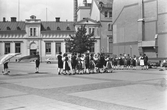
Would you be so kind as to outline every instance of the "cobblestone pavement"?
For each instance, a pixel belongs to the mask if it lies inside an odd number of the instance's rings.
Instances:
[[[141,69],[133,70],[116,70],[112,73],[76,75],[57,75],[57,64],[46,64],[42,63],[40,66],[40,73],[36,74],[34,73],[35,69],[34,63],[10,63],[9,66],[11,72],[10,75],[0,75],[0,92],[1,90],[0,99],[0,110],[166,110],[167,108],[166,102],[167,96],[166,80],[167,76],[167,71],[159,71],[155,69],[149,70],[139,70]],[[1,67],[0,71],[2,71]]]

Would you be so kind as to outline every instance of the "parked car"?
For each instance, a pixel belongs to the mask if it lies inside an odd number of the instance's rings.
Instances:
[[[55,58],[47,58],[45,62],[48,64],[55,63],[57,63],[57,59]]]

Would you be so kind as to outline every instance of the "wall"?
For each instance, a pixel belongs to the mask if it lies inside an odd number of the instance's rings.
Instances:
[[[166,48],[167,46],[165,42],[167,42],[167,37],[166,39],[167,31],[167,24],[166,26],[167,18],[167,1],[165,0],[143,0],[143,5],[141,5],[142,1],[142,0],[114,0],[113,5],[113,33],[114,45],[113,49],[116,54],[119,54],[120,52],[124,52],[128,54],[132,53],[137,55],[141,52],[148,53],[149,57],[156,57],[156,52],[155,48],[156,44],[152,45],[149,47],[145,47],[141,45],[139,45],[140,42],[147,41],[155,41],[155,35],[158,34],[158,44],[157,42],[158,48],[158,57],[167,57],[167,50]],[[142,19],[142,15],[143,15],[144,21],[144,23],[142,27],[142,22],[138,20]],[[131,45],[134,49],[130,49]],[[129,49],[133,50],[130,53]]]

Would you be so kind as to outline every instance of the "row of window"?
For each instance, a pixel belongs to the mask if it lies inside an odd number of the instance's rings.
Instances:
[[[45,53],[47,54],[51,54],[51,42],[46,42],[45,45]],[[55,46],[56,48],[56,50],[55,50],[57,54],[60,52],[61,52],[61,42],[57,42]]]
[[[21,43],[15,43],[15,53],[20,53],[21,51]],[[5,54],[7,54],[11,52],[10,45],[10,43],[5,43]]]
[[[52,49],[51,48],[51,42],[46,42],[45,45],[45,53],[47,54],[51,54]],[[56,49],[55,47],[56,51],[55,49],[56,53],[62,52],[61,51],[61,41],[59,44],[57,41],[56,45]],[[65,45],[65,49],[67,53],[70,52],[68,46],[69,45]],[[90,52],[94,52],[94,46],[92,46],[90,50]]]
[[[46,42],[45,45],[45,50],[46,54],[51,54],[52,49],[51,48],[51,42]],[[62,51],[61,50],[62,46],[61,48],[61,42],[56,42],[55,48],[56,50],[55,49],[56,53],[57,54]],[[5,54],[7,54],[11,52],[11,44],[9,43],[5,43]],[[15,43],[15,53],[21,53],[21,43]],[[90,52],[94,52],[94,46],[92,46],[90,50]],[[66,46],[66,52],[69,52],[69,49],[66,44],[65,48]]]
[[[111,11],[107,12],[109,11],[105,11],[104,14],[105,17],[110,17],[108,18],[112,17],[112,12]]]

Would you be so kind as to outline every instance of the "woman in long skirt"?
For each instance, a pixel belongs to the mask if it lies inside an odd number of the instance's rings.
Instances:
[[[90,53],[86,53],[85,62],[86,73],[89,73],[89,61],[90,63],[89,59],[90,61],[89,54]]]
[[[62,55],[61,57],[62,52],[59,52],[59,55],[57,56],[58,62],[58,74],[59,76],[62,72],[63,66]]]
[[[71,58],[71,62],[73,73],[74,75],[76,73],[77,65],[78,61],[77,63],[77,58],[75,53],[73,53]]]
[[[83,73],[82,62],[81,55],[79,53],[77,60],[78,60],[77,67],[77,72],[78,74],[82,74]]]
[[[91,54],[90,58],[90,62],[89,67],[90,73],[94,73],[95,66],[94,57],[93,59],[93,54]]]
[[[70,74],[69,71],[70,71],[70,67],[68,62],[69,60],[69,58],[68,58],[66,53],[64,53],[63,58],[63,69],[65,73],[63,74]]]

